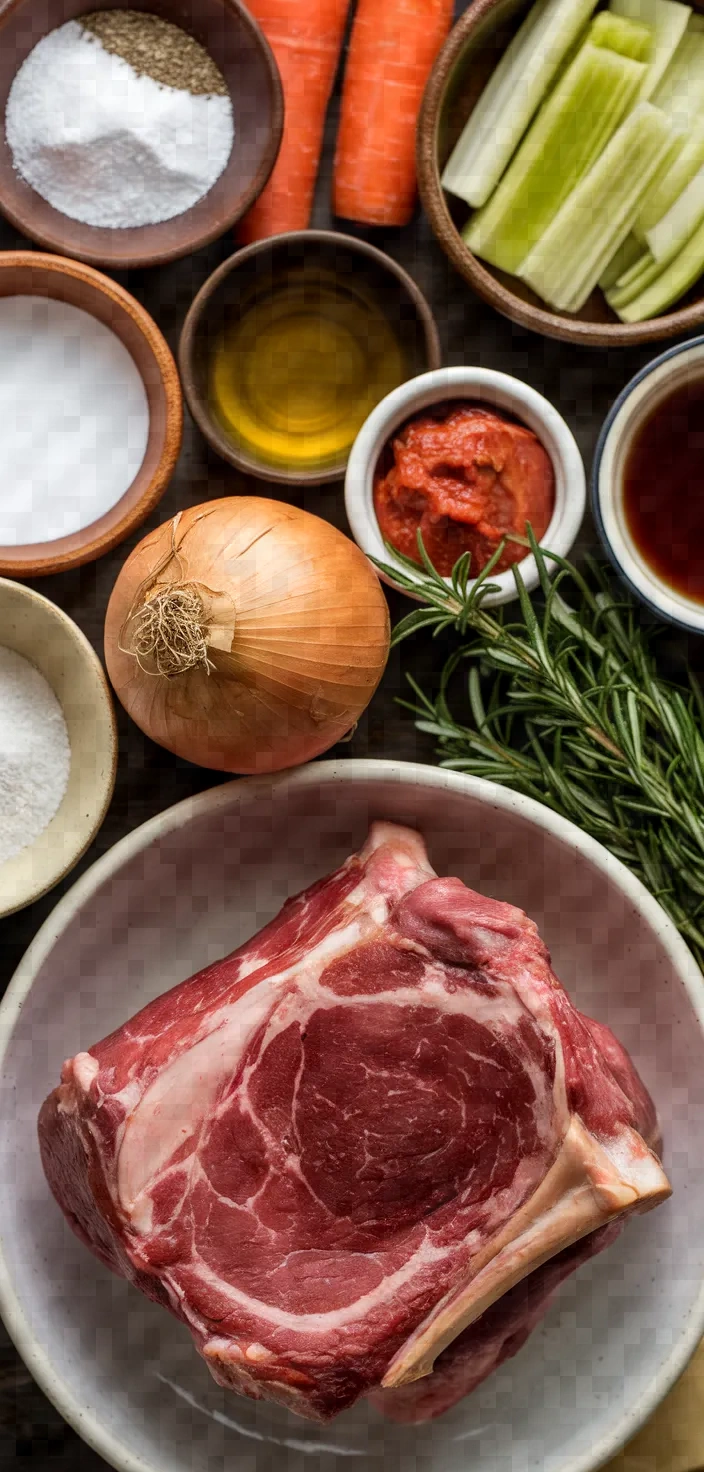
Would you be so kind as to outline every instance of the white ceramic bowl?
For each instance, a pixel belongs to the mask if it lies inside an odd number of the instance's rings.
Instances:
[[[368,556],[411,575],[387,550],[375,514],[373,498],[374,475],[381,451],[402,423],[436,403],[453,399],[477,402],[512,413],[537,435],[551,458],[555,475],[555,510],[541,545],[565,557],[574,543],[583,517],[586,494],[584,466],[575,439],[563,418],[549,401],[528,385],[509,375],[479,367],[451,367],[438,369],[413,378],[388,394],[367,418],[356,439],[348,463],[345,482],[346,511],[355,540]],[[503,604],[516,597],[515,583],[511,569],[491,578],[499,590],[485,596],[487,605]],[[530,590],[538,585],[538,568],[531,554],[518,563],[526,587]],[[391,577],[380,574],[388,585],[400,587]]]
[[[33,589],[10,580],[0,579],[0,644],[24,656],[40,670],[58,698],[66,720],[71,753],[71,764],[67,789],[55,815],[42,833],[17,855],[0,864],[0,918],[30,903],[54,886],[73,868],[102,825],[114,788],[117,757],[117,734],[111,695],[100,661],[85,635],[61,609]]]
[[[634,436],[659,403],[688,381],[704,378],[704,336],[669,349],[643,368],[626,386],[615,402],[603,426],[596,450],[592,472],[592,502],[598,529],[612,562],[632,591],[660,617],[688,630],[704,633],[704,604],[687,597],[664,582],[644,558],[632,537],[625,516],[623,491],[624,471]]]
[[[641,884],[595,842],[541,805],[480,780],[420,765],[352,760],[320,763],[268,779],[251,778],[217,787],[158,816],[117,844],[64,896],[23,960],[0,1010],[0,1309],[24,1359],[60,1411],[109,1463],[125,1472],[330,1472],[341,1465],[385,1472],[532,1472],[592,1472],[636,1430],[678,1376],[704,1329],[704,980],[680,937]],[[215,1387],[185,1328],[99,1264],[73,1236],[50,1197],[42,1174],[35,1137],[37,1111],[66,1057],[96,1041],[158,993],[237,945],[271,917],[286,897],[328,871],[361,843],[374,816],[414,824],[425,834],[436,869],[524,907],[538,921],[559,973],[580,1007],[611,1024],[632,1054],[659,1106],[675,1195],[661,1209],[632,1221],[617,1244],[574,1276],[524,1350],[449,1414],[426,1426],[395,1427],[362,1402],[325,1428],[307,1423],[273,1404],[244,1400]]]

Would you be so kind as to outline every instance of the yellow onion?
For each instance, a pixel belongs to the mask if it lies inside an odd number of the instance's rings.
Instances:
[[[171,751],[202,766],[239,773],[264,773],[299,764],[321,753],[347,734],[367,705],[383,673],[389,649],[389,612],[378,580],[360,549],[328,522],[289,505],[258,497],[233,497],[187,509],[143,539],[124,564],[111,596],[105,623],[105,653],[109,677],[126,711],[148,736]]]

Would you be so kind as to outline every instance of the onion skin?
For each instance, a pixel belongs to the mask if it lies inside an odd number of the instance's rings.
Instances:
[[[348,733],[369,702],[383,674],[389,650],[389,612],[379,581],[361,550],[331,524],[293,506],[260,497],[230,497],[190,508],[143,539],[122,567],[110,599],[105,620],[105,656],[109,678],[126,711],[146,735],[175,754],[204,767],[242,774],[267,773],[298,765],[322,753]],[[143,672],[134,656],[119,649],[126,621],[143,589],[177,545],[181,569],[172,561],[158,579],[191,580],[230,597],[236,616],[231,652],[208,649],[212,672],[197,668],[169,677]]]

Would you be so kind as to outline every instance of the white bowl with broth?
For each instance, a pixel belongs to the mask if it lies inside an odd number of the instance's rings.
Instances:
[[[679,390],[694,386],[704,397],[704,336],[671,348],[645,366],[626,386],[615,402],[603,426],[595,453],[591,484],[592,503],[597,527],[611,561],[632,592],[659,617],[689,631],[704,634],[704,602],[692,597],[663,578],[638,544],[626,512],[625,481],[629,456],[640,432],[655,413]],[[682,496],[704,494],[703,485],[681,486]],[[700,546],[692,546],[692,560],[700,564],[704,553]],[[704,462],[704,454],[700,449],[696,458]],[[657,465],[653,463],[653,476],[657,477]]]

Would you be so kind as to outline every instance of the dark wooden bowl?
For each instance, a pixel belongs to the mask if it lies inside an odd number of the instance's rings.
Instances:
[[[212,412],[208,387],[209,370],[214,345],[222,329],[223,315],[238,308],[245,294],[256,284],[258,291],[281,278],[281,274],[317,257],[344,280],[345,274],[368,283],[386,312],[406,350],[410,378],[441,364],[441,350],[437,329],[428,302],[408,273],[387,255],[364,241],[332,231],[309,230],[279,235],[256,243],[236,252],[209,277],[195,298],[185,320],[179,346],[179,364],[185,396],[193,418],[215,451],[236,467],[272,482],[283,484],[322,484],[342,477],[349,456],[323,470],[280,470],[247,454],[230,439]]]
[[[149,314],[126,290],[91,267],[67,259],[30,251],[0,253],[0,296],[33,295],[52,298],[85,310],[114,332],[129,351],[144,382],[149,412],[149,431],[144,459],[135,479],[112,509],[88,527],[65,537],[42,543],[0,547],[0,576],[33,577],[67,570],[102,556],[136,529],[160,500],[173,474],[181,444],[183,417],[182,395],[176,365],[164,338]]]
[[[129,8],[155,14],[186,29],[206,47],[220,68],[230,88],[236,136],[230,160],[211,190],[185,213],[161,223],[123,229],[95,227],[73,220],[51,206],[15,172],[3,123],[8,95],[15,73],[37,42],[49,31],[90,11],[123,8],[117,0],[9,0],[0,16],[0,209],[19,230],[43,247],[92,264],[113,269],[159,265],[193,252],[221,235],[243,216],[265,185],[275,161],[283,128],[283,98],[277,67],[265,37],[240,0],[129,0]]]
[[[446,162],[490,75],[533,0],[474,0],[453,29],[436,62],[428,83],[419,119],[417,137],[417,164],[420,195],[435,235],[452,262],[479,295],[508,318],[543,335],[594,347],[629,345],[669,338],[701,328],[704,321],[704,280],[696,284],[675,311],[641,323],[623,324],[597,289],[577,315],[559,313],[548,306],[523,282],[482,262],[469,250],[460,233],[470,214],[469,206],[443,190],[440,180]]]

